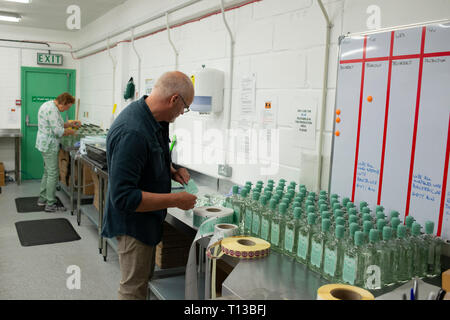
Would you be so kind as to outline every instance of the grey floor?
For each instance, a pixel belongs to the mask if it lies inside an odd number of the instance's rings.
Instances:
[[[108,259],[105,263],[99,253],[97,229],[86,216],[81,216],[81,225],[77,226],[76,215],[72,216],[69,211],[57,213],[36,212],[30,213],[17,213],[14,199],[20,197],[38,196],[40,181],[25,181],[19,186],[11,183],[3,187],[0,196],[0,299],[78,299],[82,300],[105,299],[117,299],[117,293],[120,277],[120,272],[117,254],[112,250],[108,249]],[[55,244],[26,247],[21,246],[15,226],[15,222],[28,220],[57,218],[62,217],[68,219],[82,240],[70,242]],[[70,265],[77,265],[81,271],[81,288],[69,290],[65,283],[71,275],[65,272]]]

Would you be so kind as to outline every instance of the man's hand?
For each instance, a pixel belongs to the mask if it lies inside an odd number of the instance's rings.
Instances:
[[[189,179],[190,179],[190,175],[186,168],[179,168],[179,169],[174,171],[173,174],[172,178],[173,180],[178,182],[183,185],[188,183]]]
[[[194,195],[190,194],[186,192],[179,192],[181,193],[176,193],[174,194],[175,198],[175,206],[183,210],[189,210],[194,208],[196,201],[197,197]]]

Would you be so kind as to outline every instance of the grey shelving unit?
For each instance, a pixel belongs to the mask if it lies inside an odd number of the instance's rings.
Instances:
[[[149,282],[149,288],[153,293],[159,300],[185,300],[185,275],[179,275],[160,279],[156,279]],[[199,295],[199,299],[202,300],[204,299],[204,290],[205,280],[204,273],[198,275]]]

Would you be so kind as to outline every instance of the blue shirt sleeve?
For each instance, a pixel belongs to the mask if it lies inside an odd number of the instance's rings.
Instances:
[[[135,212],[142,200],[142,192],[138,186],[144,167],[147,162],[148,150],[148,146],[144,138],[136,133],[127,133],[117,138],[120,140],[114,144],[111,156],[111,160],[108,168],[109,182],[109,190],[113,207],[121,211],[130,212]]]

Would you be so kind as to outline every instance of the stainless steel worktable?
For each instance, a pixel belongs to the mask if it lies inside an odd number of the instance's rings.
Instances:
[[[21,182],[20,167],[20,157],[21,139],[22,135],[20,129],[0,129],[0,138],[13,138],[15,142],[15,176],[16,182],[19,186]]]

